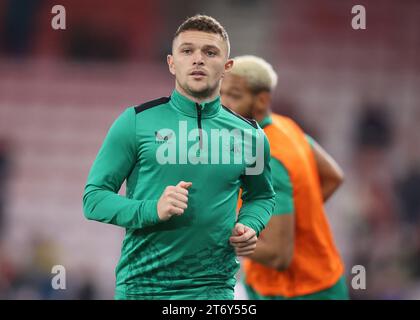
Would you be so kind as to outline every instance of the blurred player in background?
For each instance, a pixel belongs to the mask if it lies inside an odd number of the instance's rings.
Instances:
[[[175,89],[170,96],[154,100],[125,110],[111,127],[90,171],[83,198],[84,215],[89,219],[125,227],[126,234],[122,247],[121,257],[116,270],[116,299],[234,299],[235,273],[240,268],[236,257],[253,254],[259,233],[269,221],[274,205],[274,197],[269,164],[270,160],[268,140],[255,121],[249,121],[222,107],[219,94],[222,76],[232,67],[232,61],[229,57],[229,40],[225,30],[214,18],[198,15],[188,19],[178,28],[173,41],[172,54],[167,57],[170,72],[175,76]],[[248,175],[244,173],[252,165],[245,162],[230,164],[206,162],[210,156],[204,137],[211,137],[210,130],[229,132],[234,129],[245,131],[256,137],[261,137],[263,170],[258,174]],[[240,187],[244,190],[242,198],[244,205],[236,219],[236,205]],[[120,196],[117,191],[127,179],[126,197]],[[163,155],[175,150],[174,162],[165,158],[158,150],[164,150]],[[229,145],[227,152],[236,150]],[[196,133],[191,140],[191,133]]]
[[[328,223],[323,204],[336,190],[343,181],[343,172],[329,154],[328,154],[291,119],[274,113],[270,112],[271,95],[277,84],[277,76],[271,65],[264,60],[254,56],[242,56],[234,59],[233,67],[223,80],[221,92],[222,103],[244,117],[255,119],[263,129],[269,139],[272,159],[270,163],[274,188],[276,192],[275,209],[268,225],[259,238],[255,252],[244,260],[245,286],[249,299],[348,299],[348,292],[344,276],[344,266],[333,240],[333,236]]]

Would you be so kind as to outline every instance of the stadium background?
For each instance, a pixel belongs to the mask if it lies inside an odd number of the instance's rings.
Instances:
[[[170,94],[174,82],[166,67],[166,58],[175,28],[188,16],[198,13],[213,15],[226,27],[231,39],[232,55],[257,54],[271,62],[279,74],[279,82],[273,106],[274,110],[293,117],[337,159],[347,175],[345,184],[328,203],[327,210],[337,243],[346,264],[346,273],[351,281],[351,266],[361,265],[366,268],[367,290],[350,290],[353,299],[420,299],[420,2],[414,0],[342,1],[260,1],[256,0],[200,1],[127,0],[119,1],[89,0],[0,0],[0,298],[13,299],[31,298],[106,299],[113,297],[114,273],[123,236],[123,229],[85,220],[81,207],[83,187],[91,164],[112,121],[125,107]],[[367,15],[367,30],[351,29],[351,7],[357,4],[365,5]],[[61,291],[51,290],[51,267],[58,264],[65,266],[67,290]],[[65,5],[67,30],[53,30],[51,8],[56,4]]]

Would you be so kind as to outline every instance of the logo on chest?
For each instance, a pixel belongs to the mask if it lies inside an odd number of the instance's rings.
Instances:
[[[168,143],[173,136],[173,132],[171,131],[164,133],[168,130],[162,129],[164,130],[155,131],[155,144],[161,144]]]

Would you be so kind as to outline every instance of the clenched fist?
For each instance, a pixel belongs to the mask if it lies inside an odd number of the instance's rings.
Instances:
[[[193,183],[181,181],[175,186],[170,186],[166,187],[158,201],[157,207],[158,215],[161,221],[165,221],[169,219],[174,215],[182,215],[187,208],[188,198],[188,188],[190,188]]]
[[[230,243],[234,248],[237,256],[248,256],[252,254],[255,250],[257,242],[257,238],[256,233],[253,229],[246,226],[240,223],[237,223],[232,231],[232,234],[230,238]]]

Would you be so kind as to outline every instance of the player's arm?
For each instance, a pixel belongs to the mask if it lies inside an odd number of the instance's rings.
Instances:
[[[253,229],[257,235],[265,228],[273,212],[274,206],[274,201],[275,193],[272,184],[270,162],[270,148],[268,140],[263,131],[259,128],[259,132],[264,143],[264,155],[262,172],[256,175],[244,174],[242,177],[242,206],[239,212],[237,222]]]
[[[273,214],[266,228],[262,233],[258,240],[254,253],[248,257],[257,262],[280,271],[288,268],[293,256],[294,246],[294,240],[295,218],[294,213],[293,190],[289,174],[284,166],[276,159],[272,157],[271,163],[273,186],[276,193],[275,200],[275,206]]]
[[[160,221],[157,211],[157,204],[158,200],[140,200],[130,199],[119,195],[118,192],[123,182],[129,175],[136,163],[137,157],[137,149],[135,135],[135,112],[134,108],[129,108],[117,118],[111,127],[97,155],[89,174],[85,188],[83,198],[83,208],[85,216],[88,219],[116,225],[128,228],[140,228],[145,226],[154,225]]]
[[[254,175],[242,175],[242,206],[238,215],[238,220],[233,230],[230,238],[230,242],[238,256],[247,256],[253,253],[255,249],[257,241],[257,237],[267,224],[271,216],[274,206],[274,192],[271,179],[270,158],[270,152],[268,140],[262,130],[259,128],[259,134],[263,142],[264,148],[263,167],[261,173]]]
[[[315,158],[320,179],[321,186],[323,198],[324,202],[328,200],[331,196],[338,188],[342,183],[344,179],[344,174],[342,170],[335,160],[314,140],[308,136],[308,139],[312,148]]]

